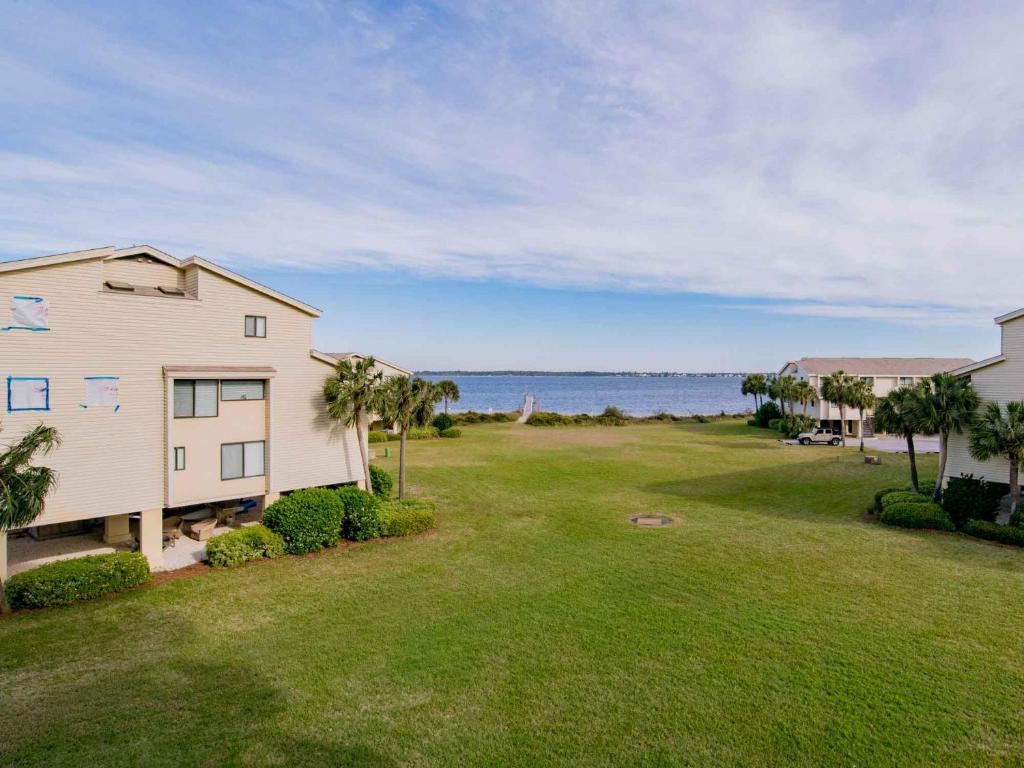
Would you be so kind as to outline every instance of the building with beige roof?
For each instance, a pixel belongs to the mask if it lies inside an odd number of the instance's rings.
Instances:
[[[45,459],[59,480],[36,527],[101,520],[106,542],[117,543],[136,539],[154,568],[161,568],[163,518],[178,511],[246,501],[258,511],[285,491],[363,481],[356,432],[328,419],[322,400],[322,383],[338,359],[312,349],[312,325],[321,310],[199,257],[179,259],[146,245],[127,248],[107,247],[0,264],[0,386],[5,387],[0,442],[11,442],[40,421],[59,430],[63,445]],[[6,537],[0,536],[0,579],[6,571]],[[385,373],[405,375],[404,369],[386,363]]]
[[[838,407],[820,398],[822,378],[840,371],[869,381],[876,396],[881,397],[898,387],[915,385],[922,379],[937,373],[950,371],[972,363],[971,359],[959,358],[901,358],[885,357],[871,358],[849,357],[806,357],[788,362],[779,370],[779,375],[790,375],[808,381],[820,396],[808,406],[807,413],[819,421],[820,425],[837,429],[842,426],[847,436],[860,436],[862,431],[866,438],[874,434],[871,411],[865,413],[865,423],[861,425],[859,412],[850,408],[846,409],[846,423],[842,424],[840,411]]]

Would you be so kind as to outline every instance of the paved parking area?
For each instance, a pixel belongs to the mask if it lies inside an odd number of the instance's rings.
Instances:
[[[865,448],[876,451],[891,453],[906,453],[907,448],[905,439],[894,437],[865,438]],[[914,439],[915,453],[919,454],[938,453],[939,449],[939,438],[920,436]],[[796,440],[783,440],[784,444],[807,448],[833,448],[826,444],[814,444],[807,446],[799,446]],[[847,437],[847,447],[859,447],[859,439]]]

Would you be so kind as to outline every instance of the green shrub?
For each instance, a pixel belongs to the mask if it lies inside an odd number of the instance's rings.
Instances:
[[[1009,525],[1018,528],[1024,528],[1024,503],[1020,503],[1014,511],[1009,515]]]
[[[343,486],[336,491],[338,497],[343,504],[344,512],[341,528],[341,537],[351,541],[363,541],[379,536],[381,528],[380,507],[382,502],[374,496],[354,486]]]
[[[883,510],[888,507],[894,504],[905,503],[928,503],[932,500],[928,496],[908,490],[892,491],[881,498],[881,506]]]
[[[533,426],[564,426],[572,423],[572,418],[561,414],[553,412],[535,411],[527,418],[525,424]]]
[[[382,506],[381,513],[382,535],[387,537],[413,535],[433,528],[435,524],[435,513],[433,503],[425,500],[386,501]]]
[[[942,504],[958,528],[963,528],[968,520],[995,521],[1000,500],[1004,492],[999,486],[968,474],[963,474],[959,477],[949,479],[942,496]]]
[[[749,418],[751,419],[747,419],[747,426],[754,427],[755,427],[759,426],[757,420],[753,418]]]
[[[903,502],[886,506],[883,510],[880,517],[881,522],[890,525],[909,528],[918,528],[951,531],[955,530],[955,526],[947,513],[937,504],[930,502],[919,503]]]
[[[255,525],[232,531],[209,539],[206,544],[206,555],[211,567],[232,567],[248,561],[281,556],[285,551],[285,542],[281,536],[263,525]]]
[[[119,592],[146,582],[151,577],[147,559],[139,552],[120,552],[55,561],[14,575],[6,583],[7,596],[13,608],[37,608],[65,605],[84,600],[94,599],[109,593]]]
[[[768,427],[771,420],[782,418],[783,414],[777,405],[772,401],[765,401],[757,410],[754,416],[757,426],[764,428]]]
[[[767,427],[772,430],[776,431],[780,431],[780,428],[784,421],[784,418],[773,418],[768,421]]]
[[[874,500],[873,507],[875,514],[881,514],[882,510],[882,498],[891,493],[898,492],[908,491],[911,489],[907,487],[902,487],[900,488],[885,488],[878,491],[874,494]]]
[[[388,442],[394,442],[399,441],[401,436],[396,432],[390,432],[385,434],[386,440]]]
[[[980,538],[1016,546],[1024,547],[1024,528],[1000,525],[990,521],[975,519],[969,519],[965,524],[963,530],[966,534]]]
[[[387,433],[380,431],[370,431],[367,437],[368,443],[383,443],[388,441],[389,437]]]
[[[520,412],[505,412],[483,413],[472,411],[468,411],[461,413],[455,413],[450,415],[455,425],[483,423],[502,423],[514,421],[520,416]]]
[[[430,439],[439,437],[439,431],[434,427],[416,427],[408,430],[407,435],[408,440]]]
[[[338,543],[345,514],[345,507],[337,492],[320,488],[311,488],[296,491],[272,504],[264,513],[264,524],[284,539],[287,553],[296,554],[318,551],[326,546],[334,546]]]
[[[442,431],[441,431],[439,436],[443,438],[458,438],[462,436],[462,430],[456,427],[451,427],[447,429]]]
[[[440,413],[431,420],[431,425],[440,432],[442,432],[454,426],[455,422],[448,414]]]
[[[693,421],[697,423],[704,424],[711,422],[708,417],[699,413],[698,415],[693,416]]]
[[[817,419],[811,416],[804,414],[796,414],[796,415],[779,420],[778,430],[788,438],[795,438],[801,433],[810,431],[817,426]]]
[[[369,466],[373,490],[373,494],[381,499],[386,499],[390,498],[394,483],[392,476],[384,469],[371,463]]]

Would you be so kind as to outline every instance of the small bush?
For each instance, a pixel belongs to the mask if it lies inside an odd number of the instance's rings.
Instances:
[[[409,429],[407,433],[407,439],[409,440],[430,439],[439,437],[439,431],[434,427],[418,427]]]
[[[411,535],[423,532],[434,527],[436,521],[433,503],[425,500],[388,501],[382,505],[381,513],[382,535],[387,537]]]
[[[389,499],[395,482],[387,471],[376,465],[370,464],[369,466],[374,495],[381,499]]]
[[[385,434],[386,440],[388,442],[395,442],[400,440],[400,434],[396,432],[390,432]]]
[[[572,419],[565,415],[553,412],[535,411],[526,419],[526,424],[532,426],[564,426],[572,423]]]
[[[958,528],[963,528],[968,520],[979,520],[994,522],[997,515],[999,503],[1004,491],[999,485],[987,482],[982,478],[977,478],[969,474],[963,474],[959,477],[949,479],[942,497],[942,504]]]
[[[1024,528],[1000,525],[990,521],[975,519],[971,519],[966,522],[963,529],[964,533],[979,538],[1017,546],[1024,547]]]
[[[909,528],[931,529],[949,531],[955,530],[955,526],[947,513],[937,504],[931,502],[917,503],[902,502],[893,504],[884,508],[880,517],[881,522],[890,525]]]
[[[212,538],[206,542],[206,555],[211,567],[233,567],[248,561],[277,557],[285,553],[285,542],[281,536],[263,525],[257,525],[238,529]]]
[[[389,440],[388,434],[381,431],[370,431],[367,437],[368,443],[383,443]]]
[[[1012,526],[1018,528],[1024,528],[1024,503],[1020,503],[1014,511],[1010,514],[1008,522]]]
[[[284,539],[287,553],[296,554],[318,551],[326,546],[334,546],[338,543],[345,514],[345,507],[337,492],[320,488],[311,488],[297,491],[272,504],[264,513],[264,524]]]
[[[345,486],[337,489],[337,495],[343,505],[344,513],[341,525],[341,536],[347,540],[354,541],[363,541],[379,536],[381,528],[380,507],[382,502],[374,496],[354,486]]]
[[[462,430],[456,427],[451,427],[440,432],[439,436],[443,438],[458,438],[462,436]]]
[[[693,421],[697,423],[704,424],[709,423],[710,420],[707,416],[700,414],[693,416]]]
[[[773,418],[768,421],[767,427],[772,430],[776,431],[780,431],[780,427],[785,420],[782,418]]]
[[[928,503],[932,500],[928,496],[908,490],[892,491],[881,498],[881,506],[883,510],[891,505],[901,503]]]
[[[751,419],[747,419],[747,426],[754,427],[755,427],[759,426],[757,420],[753,418],[749,418]]]
[[[777,428],[788,438],[795,438],[801,433],[810,431],[817,426],[817,419],[811,416],[804,414],[797,414],[791,417],[786,417],[780,420]]]
[[[771,420],[782,418],[783,414],[777,405],[772,401],[766,401],[756,411],[754,417],[757,426],[764,428],[768,427]]]
[[[907,487],[900,488],[885,488],[878,491],[874,494],[873,510],[877,514],[881,514],[882,510],[882,498],[891,493],[908,491],[911,489]]]
[[[440,413],[431,420],[431,425],[440,432],[442,432],[454,426],[455,422],[448,414]]]
[[[465,411],[467,412],[451,414],[454,424],[458,425],[482,423],[502,423],[514,421],[520,416],[520,412],[505,412],[483,413],[472,411]]]
[[[142,554],[135,552],[121,552],[110,554],[94,555],[52,562],[14,575],[6,582],[7,596],[13,608],[38,608],[65,605],[84,600],[94,599],[109,593],[119,592],[146,582],[151,577],[148,562]]]

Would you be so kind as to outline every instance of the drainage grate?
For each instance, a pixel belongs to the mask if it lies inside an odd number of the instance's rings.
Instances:
[[[645,515],[635,516],[630,518],[630,522],[635,525],[646,527],[664,527],[672,524],[672,519],[664,516]]]

